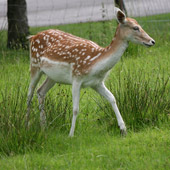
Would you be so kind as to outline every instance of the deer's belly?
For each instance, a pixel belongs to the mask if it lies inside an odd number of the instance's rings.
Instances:
[[[104,80],[107,75],[107,73],[103,73],[105,74],[95,75],[89,75],[83,79],[83,81],[82,86],[85,87],[94,87],[101,83],[103,80],[104,82]]]
[[[69,64],[64,62],[50,61],[47,60],[45,61],[42,60],[41,69],[46,75],[58,83],[67,84],[72,84],[72,66]]]

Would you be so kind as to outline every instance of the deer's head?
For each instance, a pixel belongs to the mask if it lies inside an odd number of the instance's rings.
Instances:
[[[129,41],[139,44],[141,44],[148,47],[152,46],[156,43],[155,42],[142,28],[137,22],[135,19],[130,18],[126,18],[126,16],[120,9],[116,8],[116,17],[119,24],[118,28],[119,32],[119,37],[123,39]],[[118,35],[118,32],[117,33]]]

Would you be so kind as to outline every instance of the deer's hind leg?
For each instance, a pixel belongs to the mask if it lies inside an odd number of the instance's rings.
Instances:
[[[27,107],[26,120],[26,127],[28,127],[29,118],[30,116],[30,108],[32,99],[34,92],[35,89],[42,75],[42,73],[38,67],[32,67],[31,65],[31,78],[28,91],[27,103]]]
[[[46,117],[44,109],[44,102],[46,93],[55,85],[55,81],[54,81],[48,77],[47,78],[41,86],[37,91],[38,98],[39,102],[40,116],[40,124],[42,129],[44,129],[46,125]]]

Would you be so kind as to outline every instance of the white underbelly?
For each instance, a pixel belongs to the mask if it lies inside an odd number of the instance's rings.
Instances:
[[[47,60],[46,61],[42,60],[42,62],[40,62],[44,64],[41,64],[41,71],[43,71],[47,76],[55,81],[55,82],[65,84],[72,84],[72,65],[64,62],[51,61]]]
[[[89,74],[88,76],[84,77],[82,83],[82,87],[94,87],[98,85],[99,84],[104,81],[104,80],[107,75],[107,73],[105,73],[103,74],[97,75],[93,75]]]
[[[53,61],[47,58],[42,57],[40,63],[40,67],[42,72],[44,72],[47,76],[53,80],[58,83],[65,84],[72,84],[73,79],[72,81],[73,76],[72,73],[73,65],[65,62],[61,62]],[[95,74],[95,70],[94,73],[91,74],[91,73],[85,76],[82,76],[81,83],[82,83],[82,87],[93,87],[102,82],[106,76],[107,74],[108,73],[104,73],[97,75]]]

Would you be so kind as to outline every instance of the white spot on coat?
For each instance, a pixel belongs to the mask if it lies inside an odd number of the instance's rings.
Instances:
[[[40,56],[38,52],[36,55],[38,58]]]
[[[84,60],[87,60],[91,58],[92,57],[88,55]]]
[[[102,54],[100,53],[99,53],[91,59],[89,60],[91,61],[95,60],[97,58]]]

